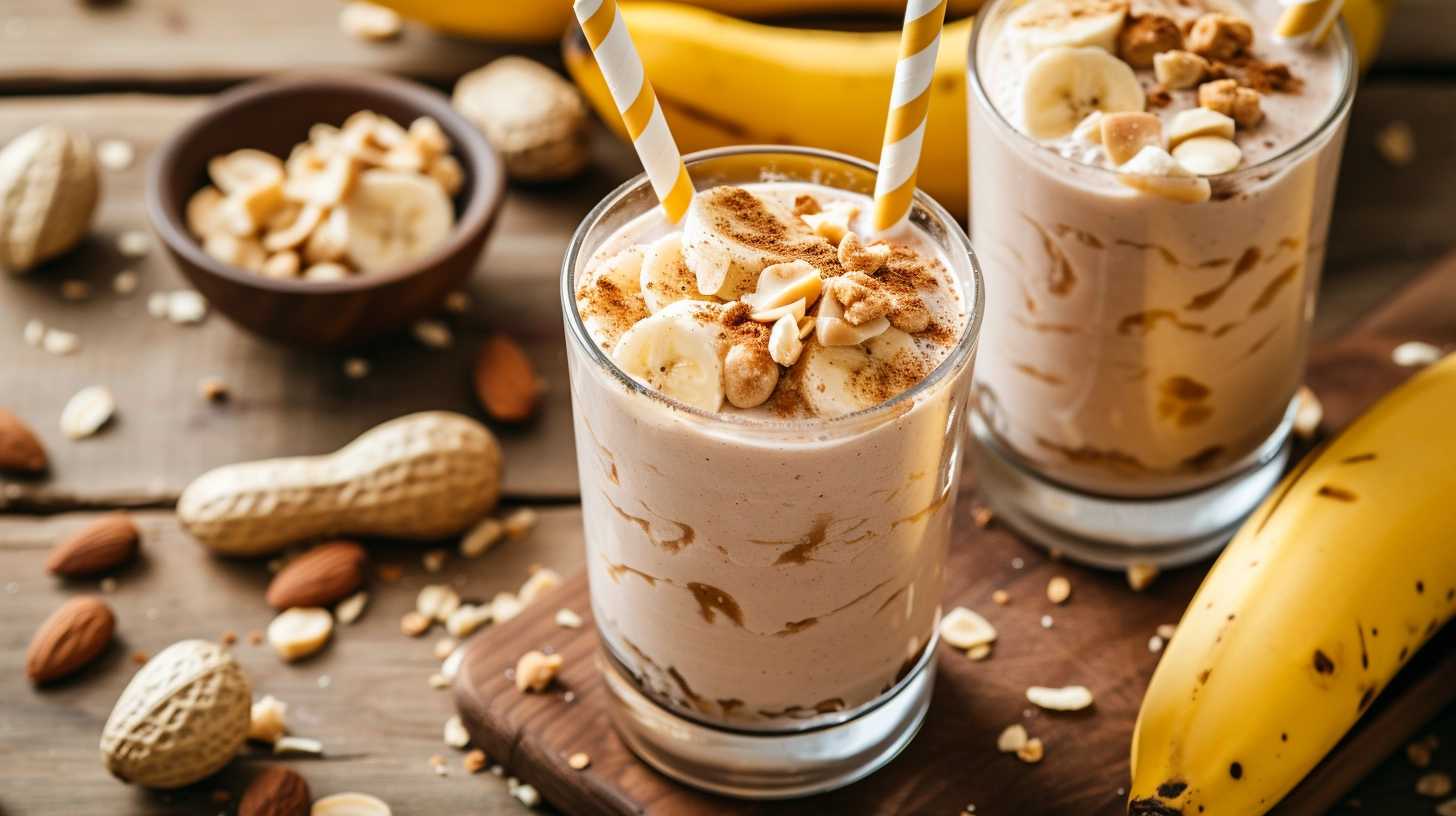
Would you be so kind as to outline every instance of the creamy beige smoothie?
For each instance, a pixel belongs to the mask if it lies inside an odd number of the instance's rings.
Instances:
[[[1002,450],[1031,470],[1055,482],[1092,493],[1125,497],[1167,496],[1213,484],[1248,467],[1281,427],[1301,378],[1318,274],[1322,262],[1348,103],[1346,51],[1338,35],[1319,48],[1277,43],[1271,33],[1283,7],[1277,0],[1035,0],[995,6],[977,37],[972,113],[972,237],[986,269],[988,301],[984,347],[974,383],[977,412]]]
[[[920,661],[935,631],[969,390],[970,343],[963,343],[975,307],[970,256],[952,257],[918,228],[908,224],[871,239],[865,196],[813,184],[769,182],[701,190],[680,226],[668,224],[657,208],[627,223],[591,252],[573,280],[577,313],[600,356],[574,350],[570,357],[593,611],[611,656],[649,696],[679,714],[712,724],[761,731],[790,730],[843,719],[891,689]]]

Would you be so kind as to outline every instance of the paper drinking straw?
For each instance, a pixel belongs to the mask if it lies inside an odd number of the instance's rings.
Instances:
[[[888,119],[875,189],[873,228],[883,232],[898,223],[910,211],[930,98],[930,90],[943,26],[947,0],[909,0],[907,8],[894,78]]]
[[[1282,0],[1286,7],[1275,29],[1275,40],[1310,46],[1320,46],[1332,29],[1343,5],[1343,0]]]
[[[653,188],[670,222],[677,223],[685,213],[694,193],[692,183],[615,0],[574,0],[575,12]]]

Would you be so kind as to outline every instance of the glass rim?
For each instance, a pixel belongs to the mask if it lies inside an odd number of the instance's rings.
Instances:
[[[1077,174],[1086,174],[1108,181],[1115,181],[1119,173],[1112,168],[1086,164],[1048,149],[1041,143],[1011,124],[988,96],[977,66],[978,45],[990,18],[1005,6],[1019,7],[1030,0],[989,0],[975,15],[967,53],[968,88],[974,96],[976,105],[989,113],[989,118],[1000,131],[1013,133],[1019,145],[1042,153],[1049,162]],[[1344,70],[1340,92],[1323,120],[1305,136],[1282,151],[1252,165],[1207,178],[1214,182],[1243,178],[1258,171],[1267,171],[1271,165],[1287,162],[1313,151],[1340,125],[1352,105],[1358,74],[1353,36],[1342,17],[1337,17],[1332,32],[1338,39],[1343,57],[1341,63]]]
[[[947,356],[927,376],[896,397],[858,411],[830,418],[786,419],[764,419],[737,414],[705,411],[673,399],[627,375],[592,339],[576,307],[575,270],[588,232],[628,195],[650,184],[645,171],[617,186],[588,213],[573,234],[563,261],[560,289],[563,313],[571,340],[580,346],[597,367],[607,372],[630,391],[702,421],[736,429],[790,432],[843,427],[892,411],[936,387],[950,371],[964,368],[977,344],[985,309],[984,286],[980,266],[964,228],[937,202],[917,187],[912,198],[912,213],[916,206],[926,211],[944,226],[951,247],[941,247],[948,254],[963,250],[970,267],[973,301],[963,333]],[[835,161],[872,174],[878,171],[877,165],[853,156],[812,147],[785,145],[739,145],[699,151],[682,157],[691,174],[693,165],[726,157],[760,154],[802,156]]]

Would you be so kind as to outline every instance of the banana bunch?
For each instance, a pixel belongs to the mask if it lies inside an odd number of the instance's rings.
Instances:
[[[679,148],[685,153],[732,144],[805,144],[878,161],[883,138],[899,44],[899,31],[861,33],[783,28],[752,23],[686,5],[657,2],[621,2],[620,8]],[[968,152],[965,63],[972,20],[964,19],[946,24],[937,60],[918,180],[918,185],[959,217],[967,213]],[[565,39],[562,52],[569,72],[606,123],[626,139],[615,105],[585,40],[576,32]]]
[[[1201,586],[1154,674],[1139,715],[1132,744],[1129,814],[1222,814],[1256,816],[1271,809],[1335,746],[1402,666],[1456,610],[1456,502],[1456,429],[1451,425],[1456,398],[1456,355],[1447,356],[1384,398],[1305,460],[1274,492],[1241,529]]]

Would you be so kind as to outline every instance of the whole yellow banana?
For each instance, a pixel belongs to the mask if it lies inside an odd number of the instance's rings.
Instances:
[[[733,144],[788,144],[820,147],[877,162],[882,145],[900,39],[899,31],[863,33],[782,28],[751,23],[672,2],[623,2],[618,4],[677,143],[683,153]],[[946,24],[937,60],[919,174],[919,186],[960,218],[967,212],[968,156],[965,66],[971,19]],[[584,40],[569,34],[562,48],[567,69],[604,120],[625,137],[615,105]]]
[[[1406,382],[1352,422],[1289,475],[1240,530],[1197,592],[1152,678],[1133,734],[1129,814],[1153,815],[1259,816],[1274,806],[1334,747],[1401,667],[1456,610],[1456,370],[1456,355],[1451,355]]]

